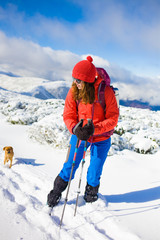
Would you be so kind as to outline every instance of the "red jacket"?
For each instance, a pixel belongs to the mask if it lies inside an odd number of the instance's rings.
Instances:
[[[79,119],[84,119],[84,126],[87,122],[87,119],[92,118],[95,129],[93,137],[90,137],[88,141],[91,142],[96,142],[105,140],[111,136],[104,136],[104,133],[108,132],[114,129],[114,128],[117,124],[119,115],[119,108],[118,110],[116,99],[113,91],[108,85],[105,89],[105,94],[106,110],[105,112],[98,100],[98,86],[102,79],[99,77],[96,81],[94,85],[95,89],[95,100],[93,104],[85,104],[80,101],[77,105],[77,103],[73,98],[72,88],[70,88],[65,101],[65,105],[63,114],[63,118],[66,125],[69,131],[73,134],[72,130],[73,130],[74,126],[81,120]]]

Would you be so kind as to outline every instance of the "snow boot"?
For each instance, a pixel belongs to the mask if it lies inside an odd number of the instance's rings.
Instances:
[[[61,198],[62,194],[62,193],[66,188],[68,184],[69,183],[65,181],[58,175],[55,180],[54,183],[54,185],[53,190],[51,190],[47,197],[47,202],[48,206],[52,208],[58,204]]]
[[[87,202],[91,202],[91,203],[96,201],[98,198],[98,193],[99,185],[95,187],[93,187],[87,183],[85,190],[84,196],[84,200]]]

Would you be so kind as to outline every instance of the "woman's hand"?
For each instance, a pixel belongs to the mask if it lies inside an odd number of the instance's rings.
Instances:
[[[85,141],[89,139],[89,137],[93,135],[94,131],[94,126],[92,121],[90,120],[83,128],[82,126],[83,122],[80,122],[74,127],[73,132],[77,137],[80,140],[85,140]]]

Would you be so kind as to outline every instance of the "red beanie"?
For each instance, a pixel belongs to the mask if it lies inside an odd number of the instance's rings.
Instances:
[[[91,56],[88,56],[86,59],[88,60],[83,60],[77,63],[74,67],[72,73],[72,77],[86,82],[93,83],[95,81],[96,73],[96,69],[94,65],[92,63],[93,60]]]

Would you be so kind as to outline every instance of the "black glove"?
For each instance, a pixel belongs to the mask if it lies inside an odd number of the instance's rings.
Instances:
[[[83,130],[86,130],[90,136],[92,136],[94,132],[94,126],[92,120],[88,120],[88,122],[83,128]]]
[[[80,122],[74,127],[73,132],[77,137],[79,140],[86,140],[84,141],[88,140],[91,135],[93,135],[94,131],[94,126],[92,121],[89,121],[83,128],[82,126],[83,122]]]

